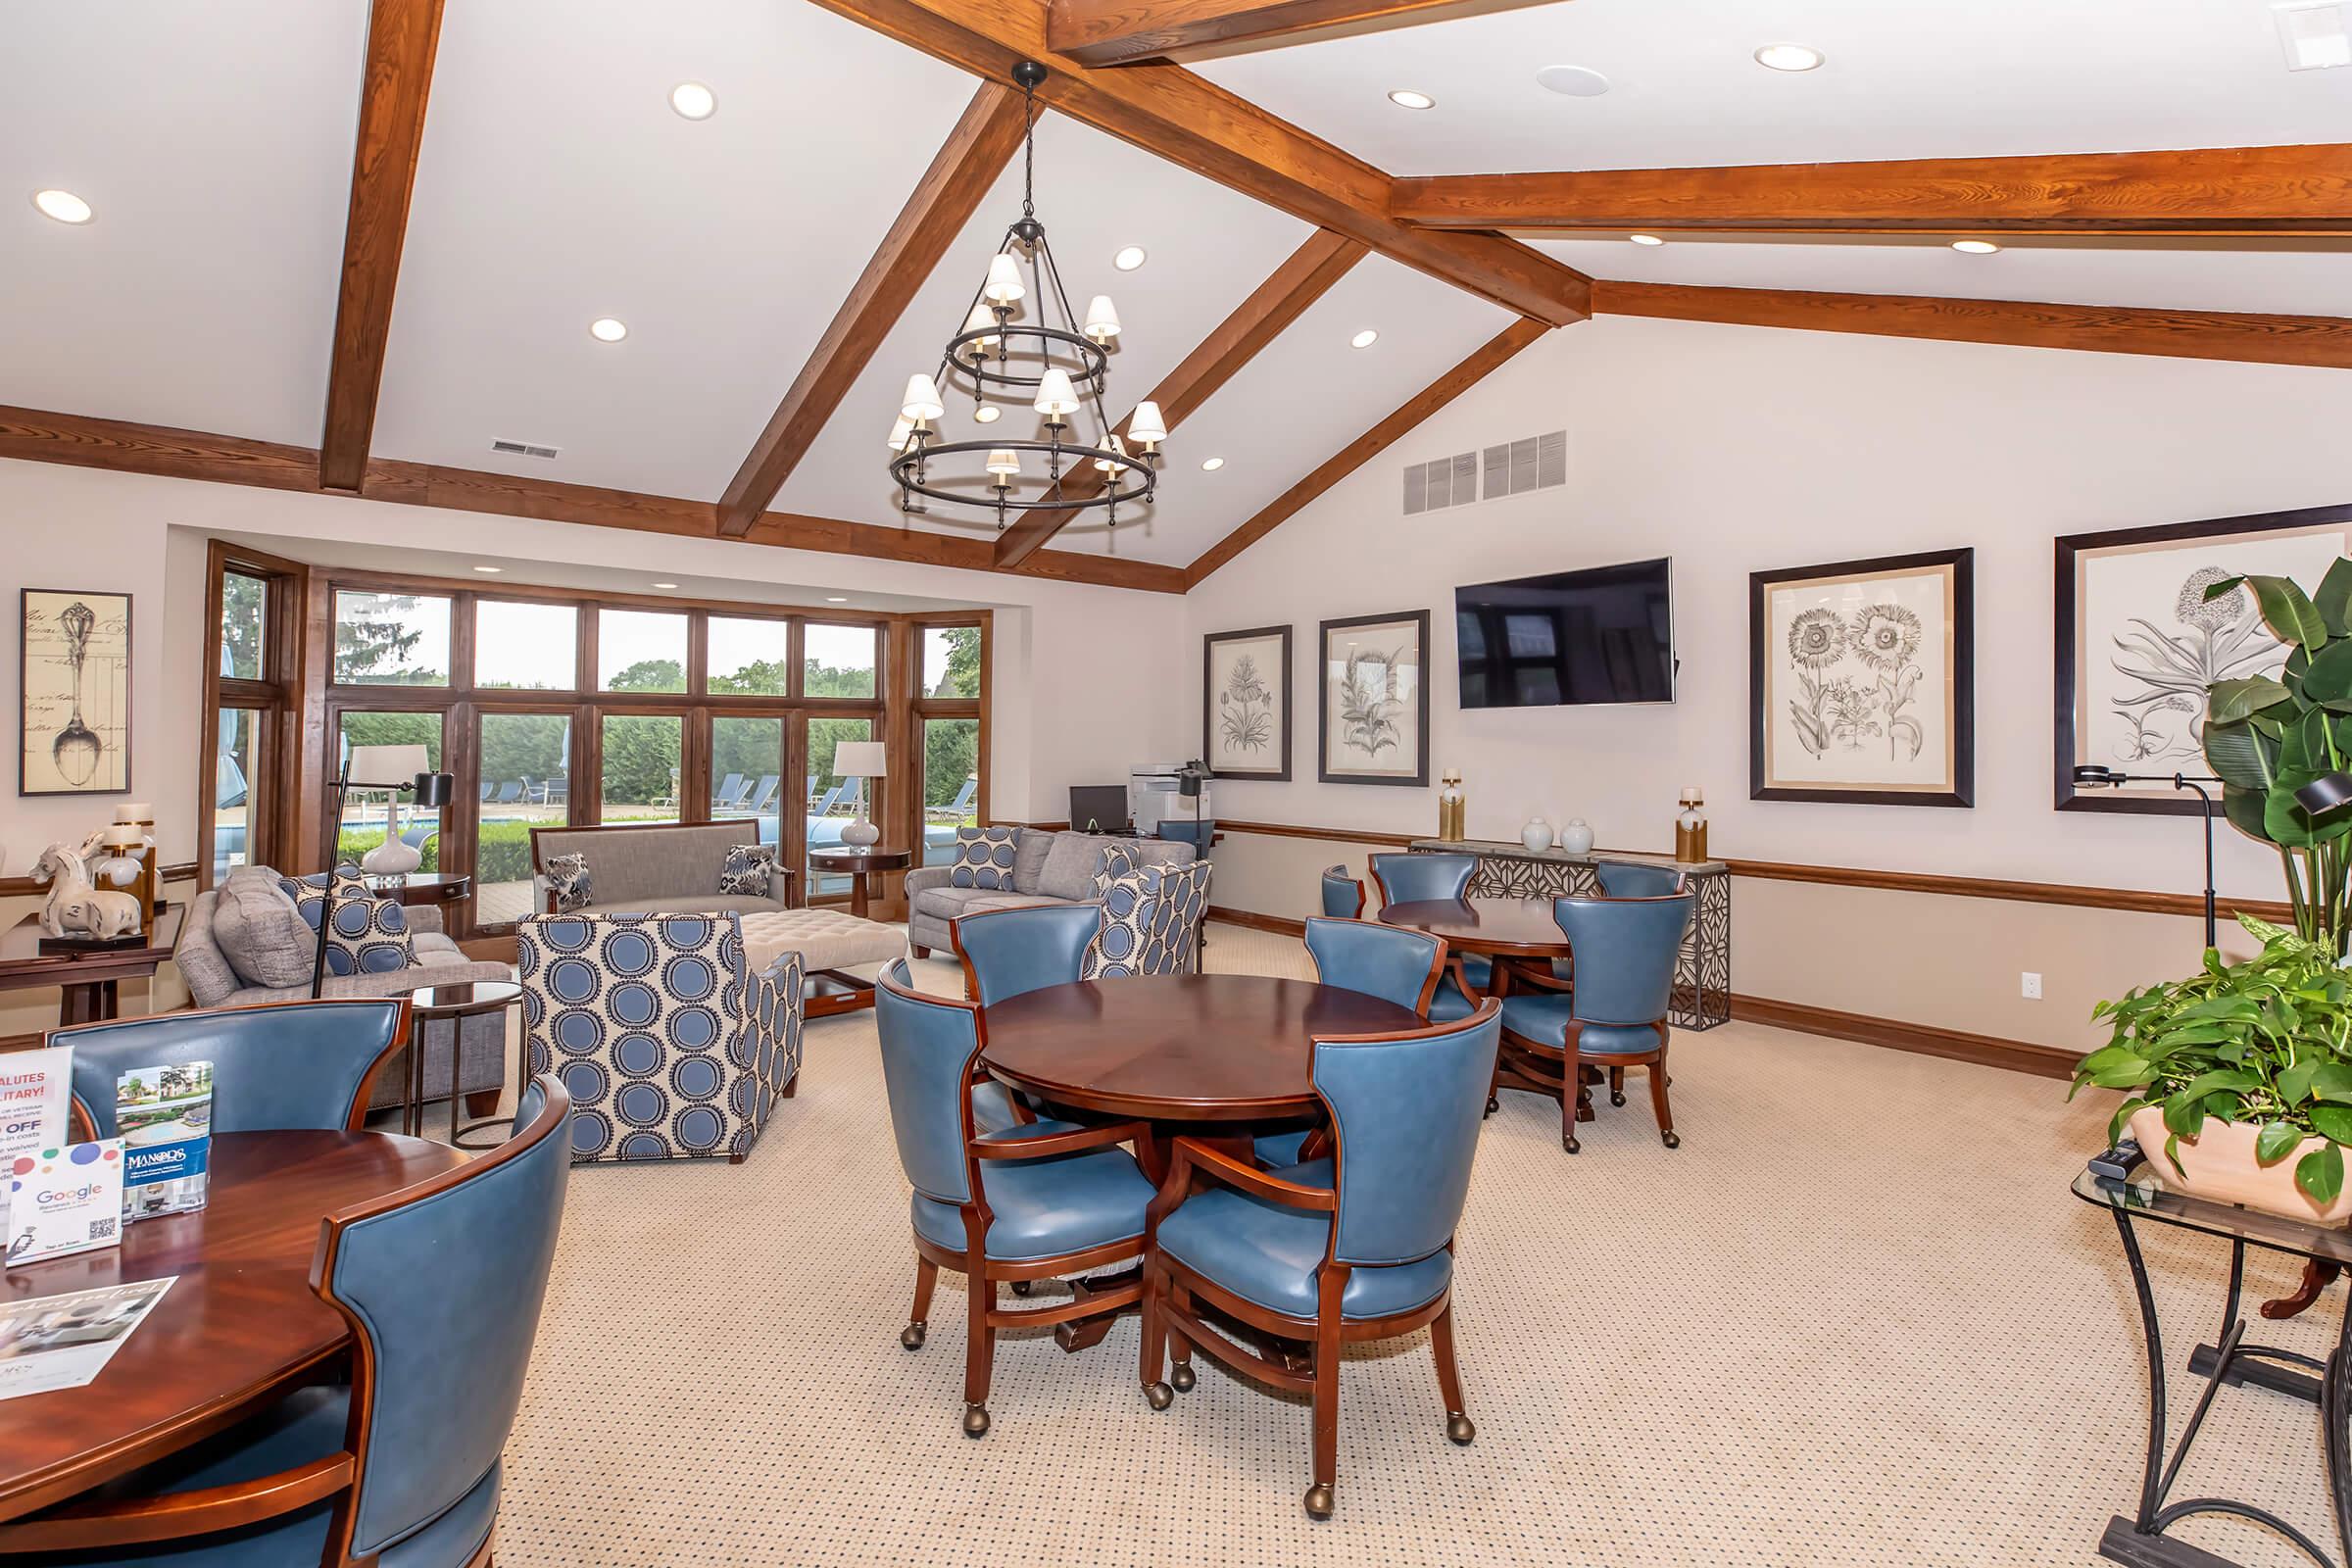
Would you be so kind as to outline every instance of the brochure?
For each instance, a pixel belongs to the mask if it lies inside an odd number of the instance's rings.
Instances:
[[[0,1054],[0,1171],[17,1156],[64,1145],[69,1137],[71,1046],[61,1046]]]
[[[118,1078],[116,1124],[123,1148],[122,1217],[126,1222],[203,1208],[206,1202],[214,1064],[202,1061],[138,1068]]]
[[[157,1279],[48,1297],[0,1301],[0,1399],[87,1385],[93,1381],[175,1281],[176,1275]]]
[[[119,1244],[122,1214],[123,1165],[122,1140],[116,1139],[67,1146],[15,1156],[10,1169],[6,1265],[11,1267]]]

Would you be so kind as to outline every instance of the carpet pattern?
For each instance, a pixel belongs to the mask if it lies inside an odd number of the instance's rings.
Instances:
[[[1318,1526],[1298,1506],[1309,1480],[1307,1408],[1198,1359],[1200,1386],[1155,1415],[1139,1395],[1135,1319],[1072,1357],[1043,1330],[1000,1335],[987,1439],[959,1435],[963,1281],[943,1272],[923,1351],[899,1348],[915,1271],[869,1013],[811,1023],[800,1089],[748,1162],[575,1170],[555,1280],[508,1461],[498,1558],[504,1568],[804,1564],[2089,1564],[2106,1520],[2135,1499],[2147,1385],[2130,1284],[2109,1220],[2065,1190],[2100,1138],[2103,1104],[2066,1105],[2052,1081],[1741,1024],[1674,1037],[1677,1150],[1660,1147],[1638,1074],[1566,1156],[1552,1103],[1513,1092],[1486,1126],[1459,1246],[1455,1317],[1475,1446],[1449,1446],[1425,1335],[1355,1350],[1343,1372],[1338,1517]],[[2314,1408],[2259,1390],[2225,1390],[2175,1494],[2245,1494],[2330,1541]],[[2227,1254],[2220,1245],[2160,1231],[2146,1245],[2172,1339],[2174,1431],[2195,1400],[2185,1356],[2219,1312]],[[1290,939],[1217,925],[1204,958],[1211,969],[1306,975],[1304,949]],[[2184,1539],[2252,1566],[2304,1560],[2259,1527],[2217,1519],[2186,1526]],[[2342,1287],[2301,1321],[2254,1329],[2267,1342],[2324,1354]],[[2287,1261],[2254,1255],[2248,1302],[2288,1288]],[[933,960],[922,983],[954,991],[956,971]]]

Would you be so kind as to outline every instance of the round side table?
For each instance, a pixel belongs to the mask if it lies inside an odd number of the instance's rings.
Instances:
[[[479,1151],[497,1147],[504,1136],[480,1139],[473,1135],[502,1122],[496,1116],[460,1126],[462,1096],[459,1085],[461,1020],[470,1016],[500,1012],[519,1005],[523,993],[518,983],[508,981],[478,981],[424,987],[409,994],[412,1010],[407,1100],[402,1130],[412,1136],[424,1136],[423,1069],[427,1024],[446,1021],[450,1040],[451,1073],[448,1144],[459,1149]]]
[[[850,874],[851,878],[851,914],[859,919],[869,918],[868,877],[876,872],[908,869],[912,858],[910,852],[878,848],[862,849],[844,847],[808,850],[808,858],[812,869]]]

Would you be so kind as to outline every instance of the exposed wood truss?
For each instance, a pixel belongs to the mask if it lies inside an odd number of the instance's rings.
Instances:
[[[818,435],[1020,143],[1024,128],[1023,100],[1015,89],[994,81],[982,83],[717,504],[720,532],[733,538],[747,535]]]
[[[1403,221],[1446,229],[1657,230],[2211,235],[2352,234],[2352,143],[2044,156],[1442,176],[1396,179],[1391,212]]]
[[[1092,67],[1120,65],[1200,47],[1267,39],[1313,29],[1373,22],[1422,19],[1427,13],[1464,12],[1463,0],[1051,0],[1047,24],[1048,47],[1077,63]]]
[[[1548,329],[1544,323],[1523,318],[1506,327],[1192,563],[1184,573],[1187,590],[1199,584],[1273,529],[1517,354]]]
[[[319,494],[318,452],[284,444],[19,408],[0,407],[0,458]],[[718,539],[716,509],[711,503],[414,463],[374,460],[368,464],[359,492],[361,499],[591,525],[680,537]],[[972,570],[995,570],[990,541],[791,514],[765,513],[745,537],[750,543]],[[1185,574],[1179,567],[1067,552],[1040,551],[1021,565],[1016,574],[1164,593],[1183,593]]]
[[[327,399],[316,478],[321,488],[346,492],[359,488],[366,467],[388,340],[394,298],[442,11],[442,0],[373,0],[331,355]]]
[[[1360,241],[1318,230],[1156,387],[1151,396],[1171,432],[1341,278],[1367,253]],[[1074,506],[1024,514],[998,541],[994,560],[1001,568],[1014,566],[1044,545],[1079,513]],[[1057,496],[1080,503],[1100,493],[1105,475],[1090,463],[1066,477],[1057,488]],[[1117,433],[1125,440],[1133,412],[1117,425]]]
[[[1597,313],[1738,324],[2038,347],[2328,368],[2352,368],[2352,318],[2186,311],[1949,298],[1689,286],[1602,281],[1594,284]]]
[[[1549,325],[1566,324],[1589,316],[1589,278],[1529,247],[1499,235],[1426,230],[1391,218],[1391,176],[1177,66],[1143,65],[1112,71],[1091,71],[1046,47],[1046,11],[1033,0],[814,0],[822,7],[990,80],[1004,81],[1019,61],[1035,58],[1051,71],[1038,96],[1074,119],[1406,265]]]

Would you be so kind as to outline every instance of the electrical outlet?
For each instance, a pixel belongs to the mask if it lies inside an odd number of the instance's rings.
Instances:
[[[2028,1000],[2040,1000],[2042,996],[2042,978],[2039,973],[2028,971],[2021,974],[2021,998]]]

